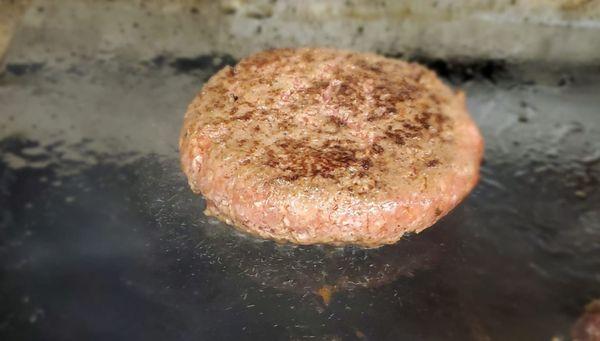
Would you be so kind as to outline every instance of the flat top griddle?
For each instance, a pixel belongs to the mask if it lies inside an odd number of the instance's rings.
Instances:
[[[390,246],[374,249],[279,245],[249,237],[202,214],[204,201],[190,192],[178,165],[177,136],[185,107],[206,79],[223,65],[235,62],[230,56],[208,55],[190,59],[162,56],[146,61],[118,59],[80,60],[63,67],[40,64],[9,64],[0,84],[0,340],[247,340],[390,340],[407,339],[452,340],[548,340],[555,336],[565,338],[587,302],[600,297],[600,75],[597,70],[566,70],[549,74],[545,71],[489,64],[459,65],[437,62],[430,63],[448,82],[467,91],[469,108],[487,140],[481,183],[463,204],[433,227]]]

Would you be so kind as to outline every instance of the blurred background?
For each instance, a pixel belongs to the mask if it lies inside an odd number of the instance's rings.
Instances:
[[[0,340],[250,340],[592,340],[600,319],[600,5],[598,0],[321,1],[65,0],[0,0]],[[391,246],[375,249],[282,246],[248,237],[202,214],[204,199],[191,194],[178,165],[177,138],[186,106],[211,74],[253,52],[269,48],[317,45],[372,52],[422,63],[436,71],[448,84],[466,91],[469,110],[487,139],[481,182],[466,201],[434,227]]]
[[[600,2],[592,0],[463,0],[385,1],[351,0],[318,1],[226,0],[214,1],[180,0],[95,1],[89,0],[35,1],[3,0],[0,48],[5,51],[11,38],[15,38],[7,57],[9,61],[53,63],[73,58],[72,53],[81,58],[101,58],[120,57],[150,59],[162,54],[191,57],[203,54],[222,53],[238,58],[265,48],[305,45],[332,46],[377,52],[390,55],[451,59],[483,59],[564,63],[599,63]]]

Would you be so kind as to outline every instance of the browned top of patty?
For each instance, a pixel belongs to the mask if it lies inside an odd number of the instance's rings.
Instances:
[[[224,172],[239,179],[252,178],[252,183],[264,182],[281,192],[296,193],[300,191],[322,190],[345,193],[349,196],[367,199],[386,197],[390,193],[424,192],[437,175],[450,169],[460,172],[460,161],[453,157],[462,142],[457,140],[457,128],[465,123],[472,124],[464,108],[464,96],[455,94],[438,80],[434,73],[419,65],[386,58],[372,54],[325,49],[304,48],[300,49],[279,49],[259,53],[244,59],[234,67],[226,67],[210,79],[188,109],[181,139],[198,141],[196,147],[204,160]],[[198,193],[200,189],[192,177],[189,184]],[[470,168],[480,161],[473,157]],[[184,169],[190,166],[191,162],[183,162]]]

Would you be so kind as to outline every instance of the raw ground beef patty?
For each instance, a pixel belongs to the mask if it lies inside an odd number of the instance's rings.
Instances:
[[[464,93],[453,91],[441,82],[433,72],[419,65],[372,54],[319,48],[269,50],[255,54],[240,61],[236,66],[223,68],[209,80],[188,107],[179,142],[182,166],[192,190],[203,195],[207,204],[206,212],[244,231],[265,238],[302,244],[356,244],[371,247],[397,242],[405,232],[418,232],[430,226],[456,206],[477,183],[483,147],[482,137],[466,110]]]

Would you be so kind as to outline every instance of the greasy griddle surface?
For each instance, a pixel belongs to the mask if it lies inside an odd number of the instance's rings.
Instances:
[[[529,340],[565,336],[587,302],[600,296],[598,243],[599,239],[599,137],[600,78],[573,71],[570,78],[547,78],[513,79],[509,72],[489,78],[444,65],[445,76],[467,92],[469,108],[486,137],[487,147],[482,180],[468,200],[435,226],[417,236],[411,236],[397,244],[373,250],[283,246],[249,238],[200,214],[205,203],[190,193],[178,166],[176,144],[181,114],[198,85],[229,59],[205,56],[194,61],[159,57],[152,62],[108,61],[80,61],[66,67],[13,65],[0,82],[0,293],[0,339],[340,339],[472,339]]]

